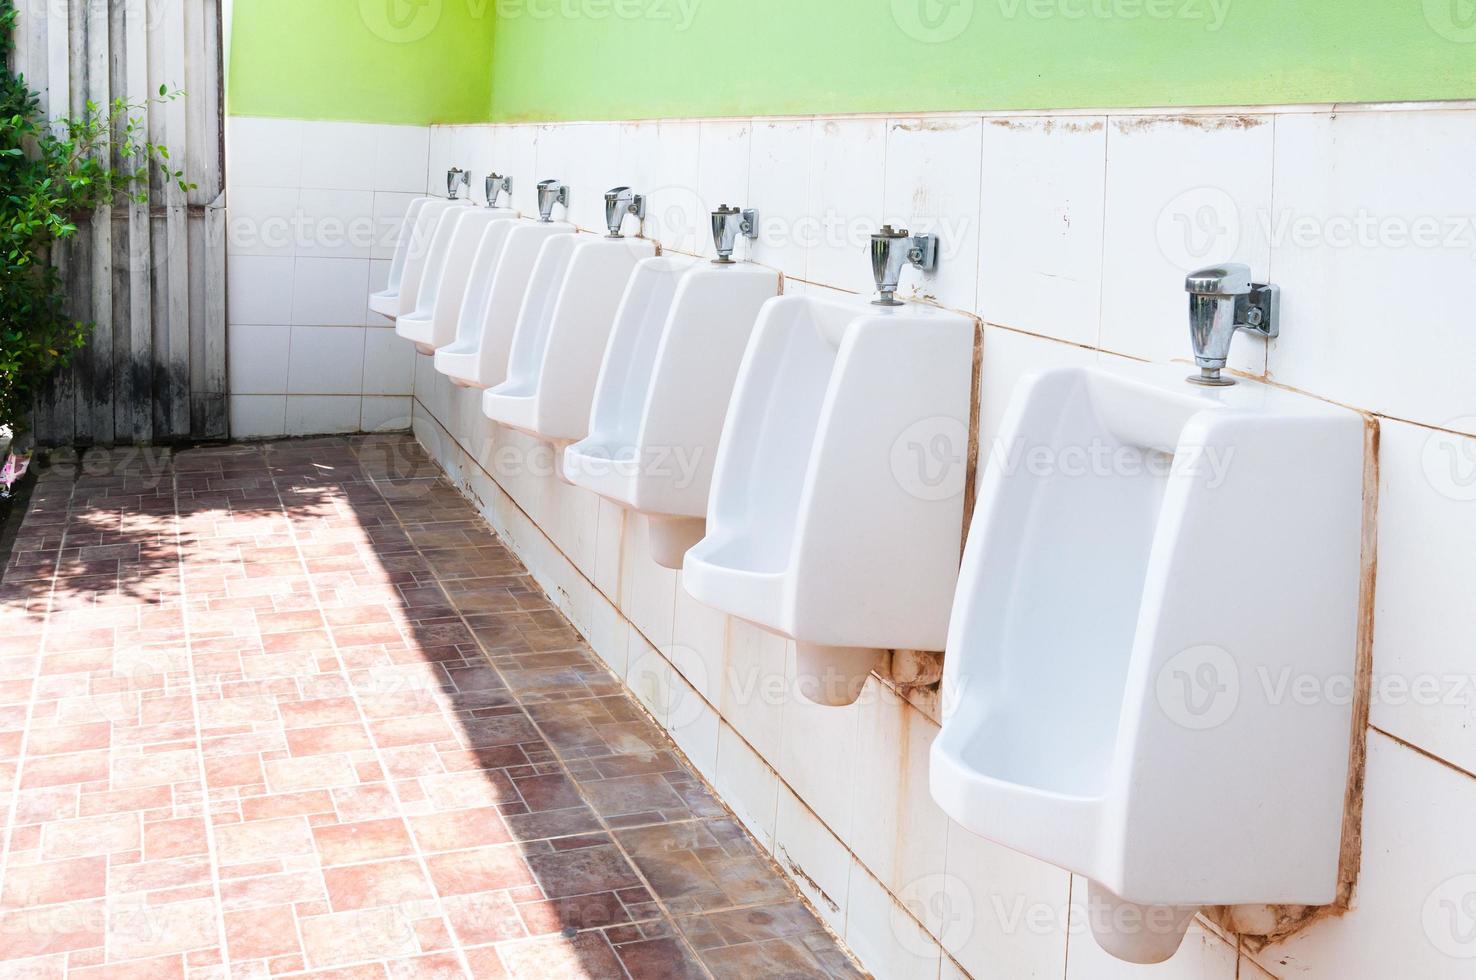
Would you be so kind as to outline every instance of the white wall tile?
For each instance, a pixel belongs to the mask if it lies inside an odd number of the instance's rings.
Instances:
[[[291,324],[295,274],[295,260],[289,257],[240,255],[230,254],[227,261],[228,286],[228,322],[267,325]]]
[[[367,395],[391,396],[411,394],[413,387],[414,347],[390,329],[369,328],[365,333],[362,390]]]
[[[1339,401],[1418,422],[1476,434],[1476,406],[1470,365],[1476,360],[1476,331],[1472,331],[1467,290],[1476,256],[1476,193],[1464,162],[1476,155],[1476,110],[1288,115],[1276,119],[1276,200],[1267,220],[1273,239],[1271,280],[1282,287],[1282,334],[1270,357],[1272,375],[1279,381]]]
[[[786,670],[789,643],[784,638],[734,618],[730,621],[727,657],[723,672],[720,705],[722,715],[771,765],[778,762],[783,709],[790,695]]]
[[[1476,836],[1470,833],[1471,815],[1476,812],[1476,781],[1376,733],[1369,733],[1362,862],[1353,909],[1345,915],[1325,919],[1299,934],[1252,956],[1279,979],[1417,977],[1423,980],[1463,980],[1470,977],[1476,946]]]
[[[537,146],[537,165],[540,179],[558,179],[570,186],[570,204],[567,218],[582,228],[602,234],[606,232],[604,213],[604,192],[623,183],[619,176],[619,126],[613,122],[570,125],[544,125],[540,130]],[[555,218],[563,217],[556,207]]]
[[[988,119],[983,125],[982,186],[977,311],[987,321],[1079,344],[1096,345],[1100,326],[1107,129],[1104,117],[1061,118]]]
[[[706,215],[724,205],[742,208],[748,207],[751,159],[751,137],[753,124],[747,121],[713,121],[700,122],[697,186],[701,214]],[[740,237],[734,257],[741,260],[749,255],[749,241]],[[701,242],[701,253],[713,258],[715,254],[710,238]]]
[[[375,195],[372,191],[307,188],[300,191],[299,206],[301,217],[296,246],[297,256],[347,258],[369,258],[380,233],[376,218]]]
[[[935,980],[939,974],[941,949],[929,933],[899,906],[888,890],[871,877],[860,863],[853,860],[851,865],[845,941],[873,975],[900,980]]]
[[[379,125],[375,132],[375,160],[373,178],[373,188],[378,191],[421,193],[426,186],[428,173],[429,145],[429,128],[417,126]]]
[[[902,295],[920,294],[955,309],[973,310],[979,269],[981,121],[977,119],[889,119],[886,132],[884,221],[917,234],[932,233],[939,237],[937,270],[927,275],[911,269],[904,273]],[[863,247],[860,264],[867,266]]]
[[[347,396],[325,395],[288,395],[286,409],[286,434],[292,436],[347,433],[359,431],[361,416],[361,397],[357,395]]]
[[[368,293],[369,259],[311,257],[295,259],[295,279],[291,293],[291,322],[297,325],[326,326],[363,326]],[[278,322],[265,320],[257,322]]]
[[[365,327],[293,326],[291,330],[291,362],[287,392],[291,394],[342,395],[358,395],[363,391]]]
[[[291,327],[284,325],[258,325],[232,324],[227,330],[229,391],[234,395],[284,394],[288,390],[289,356]]]
[[[664,648],[672,644],[677,572],[658,565],[650,556],[648,531],[643,517],[637,517],[632,521],[637,530],[624,536],[622,560],[620,605],[630,619],[654,645]]]
[[[299,209],[299,191],[294,187],[233,186],[229,198],[228,250],[231,256],[270,255],[291,257],[295,254]]]
[[[728,202],[758,209],[760,219],[760,234],[748,253],[754,261],[778,269],[787,276],[805,278],[807,254],[803,232],[806,222],[811,161],[811,119],[798,120],[756,121],[751,125],[749,199],[745,202]]]
[[[1371,723],[1469,771],[1476,772],[1476,674],[1471,645],[1455,639],[1469,634],[1469,621],[1476,570],[1476,439],[1387,420],[1381,422],[1378,518],[1378,569],[1375,598],[1374,681]]]
[[[378,125],[350,122],[314,121],[304,127],[300,187],[307,188],[373,191],[378,147]]]
[[[671,736],[699,773],[710,781],[716,779],[720,720],[715,710],[678,674],[673,671],[668,676],[668,703],[665,723]]]
[[[393,432],[409,430],[412,411],[412,399],[407,396],[397,396],[393,397],[365,395],[362,399],[361,411],[360,432]]]
[[[944,949],[975,977],[1059,977],[1064,975],[1071,892],[1069,874],[973,835],[949,821],[946,870],[943,880],[931,888],[943,927],[939,938]]]
[[[808,246],[805,279],[862,294],[875,289],[868,256],[870,235],[881,227],[885,180],[887,123],[882,119],[855,118],[814,121],[805,230]]]
[[[429,136],[426,192],[431,195],[444,197],[446,193],[446,172],[453,166],[468,166],[464,161],[459,163],[454,159],[452,143],[454,128],[446,126],[437,126],[430,129]]]
[[[700,254],[711,242],[710,216],[701,199],[698,188],[698,176],[701,126],[695,121],[660,121],[656,163],[651,178],[650,217],[647,223],[647,235],[659,241],[664,247],[690,254]]]
[[[286,395],[242,395],[232,394],[229,400],[230,430],[232,439],[256,439],[280,437],[285,434]]]
[[[297,188],[300,184],[304,129],[308,124],[300,120],[229,116],[226,120],[227,174],[231,188],[254,186]]]
[[[852,830],[855,799],[853,762],[856,758],[859,719],[865,711],[867,702],[877,697],[869,680],[858,702],[842,707],[817,705],[794,694],[798,689],[795,646],[787,644],[785,676],[790,695],[782,704],[780,749],[777,768],[781,776],[806,804],[836,834],[849,841]]]
[[[674,612],[673,639],[670,655],[675,667],[706,699],[715,704],[721,702],[722,676],[727,640],[728,616],[694,599],[682,586],[679,573]]]
[[[536,158],[536,147],[538,127],[533,125],[517,125],[513,126],[498,126],[495,130],[491,170],[511,177],[513,182],[512,191],[512,206],[521,210],[525,214],[537,216],[536,185],[539,179]]]
[[[720,726],[718,738],[717,772],[714,784],[724,802],[766,849],[773,850],[777,807],[778,780],[776,774],[733,728],[723,722]]]
[[[1198,268],[1227,261],[1245,262],[1262,282],[1269,273],[1269,241],[1257,218],[1269,209],[1271,200],[1273,121],[1269,116],[1228,116],[1224,117],[1117,117],[1108,123],[1101,346],[1112,351],[1154,361],[1191,357],[1183,277]],[[1241,333],[1232,347],[1230,367],[1261,374],[1265,369],[1265,342]]]
[[[933,899],[944,872],[948,818],[933,801],[928,788],[929,755],[938,727],[891,691],[872,682],[858,720],[858,728],[849,767],[854,790],[854,818],[847,842],[869,870],[897,895],[906,895],[914,904],[911,912],[936,934],[945,926],[937,917],[945,904]]]
[[[843,844],[832,834],[800,799],[781,784],[779,788],[774,852],[777,862],[792,875],[796,886],[810,901],[823,920],[840,935],[846,935],[846,910],[852,861]]]

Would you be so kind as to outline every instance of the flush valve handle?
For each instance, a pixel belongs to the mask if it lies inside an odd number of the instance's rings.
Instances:
[[[537,198],[540,222],[549,224],[552,220],[552,214],[555,204],[561,205],[567,210],[569,203],[570,190],[567,185],[557,179],[546,179],[539,182],[537,186]]]
[[[510,176],[490,172],[485,179],[485,194],[488,208],[496,208],[500,197],[504,193],[511,197],[512,180]]]
[[[895,229],[888,224],[871,236],[870,253],[873,274],[878,290],[878,298],[873,301],[874,305],[892,307],[904,305],[894,297],[903,267],[910,265],[924,272],[931,272],[936,268],[938,253],[938,237],[933,234],[913,235],[905,229]]]
[[[448,199],[453,200],[458,199],[459,191],[463,188],[469,188],[470,172],[458,167],[451,167],[447,173],[447,183]]]

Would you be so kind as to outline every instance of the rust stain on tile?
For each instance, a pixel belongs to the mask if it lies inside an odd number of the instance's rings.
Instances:
[[[1058,131],[1066,133],[1088,133],[1101,131],[1104,125],[1101,119],[1080,119],[1067,117],[1057,118],[1045,118],[1042,123],[1039,116],[1021,119],[1011,118],[997,118],[987,120],[992,126],[1013,131],[1027,131],[1037,129],[1048,135]]]
[[[1265,117],[1250,115],[1203,115],[1181,114],[1160,116],[1134,116],[1116,117],[1113,121],[1119,131],[1125,133],[1144,132],[1166,126],[1175,126],[1210,132],[1229,130],[1249,130],[1265,125],[1267,121]]]

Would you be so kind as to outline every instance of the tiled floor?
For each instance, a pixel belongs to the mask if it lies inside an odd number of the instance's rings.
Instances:
[[[694,776],[470,508],[405,436],[135,453],[93,453],[44,474],[0,590],[0,784],[5,856],[0,871],[0,977],[247,977],[308,974],[341,977],[855,977],[856,970],[735,821]]]

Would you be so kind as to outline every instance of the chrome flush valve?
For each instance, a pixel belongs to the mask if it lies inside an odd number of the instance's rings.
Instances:
[[[469,188],[470,172],[458,167],[454,167],[447,171],[447,181],[448,199],[457,200],[461,188]]]
[[[540,222],[549,224],[552,220],[552,212],[555,204],[561,204],[566,210],[569,205],[569,187],[562,182],[554,179],[546,179],[539,182],[537,186],[537,199],[540,218]]]
[[[932,234],[912,235],[905,229],[897,230],[888,224],[871,236],[870,253],[873,274],[879,295],[872,305],[893,307],[904,305],[894,297],[903,267],[911,265],[927,273],[936,268],[938,237]]]
[[[622,237],[621,226],[627,214],[635,215],[639,221],[644,222],[646,215],[646,195],[635,193],[630,187],[622,186],[607,191],[605,195],[605,208],[608,233],[607,238],[617,239]]]
[[[718,258],[714,260],[714,264],[733,264],[732,256],[739,233],[751,240],[756,239],[758,234],[758,212],[753,209],[744,209],[722,205],[715,211],[711,212],[712,232]]]
[[[486,207],[491,208],[497,207],[501,195],[505,193],[511,197],[511,177],[507,175],[502,175],[495,173],[489,173],[485,179],[485,185]]]
[[[1209,386],[1226,386],[1235,384],[1233,379],[1222,377],[1221,372],[1226,365],[1232,339],[1237,331],[1244,330],[1269,339],[1279,336],[1279,287],[1272,285],[1252,282],[1249,266],[1238,263],[1225,264],[1199,270],[1186,277],[1185,287],[1189,295],[1191,343],[1200,373],[1186,379],[1192,383]]]

